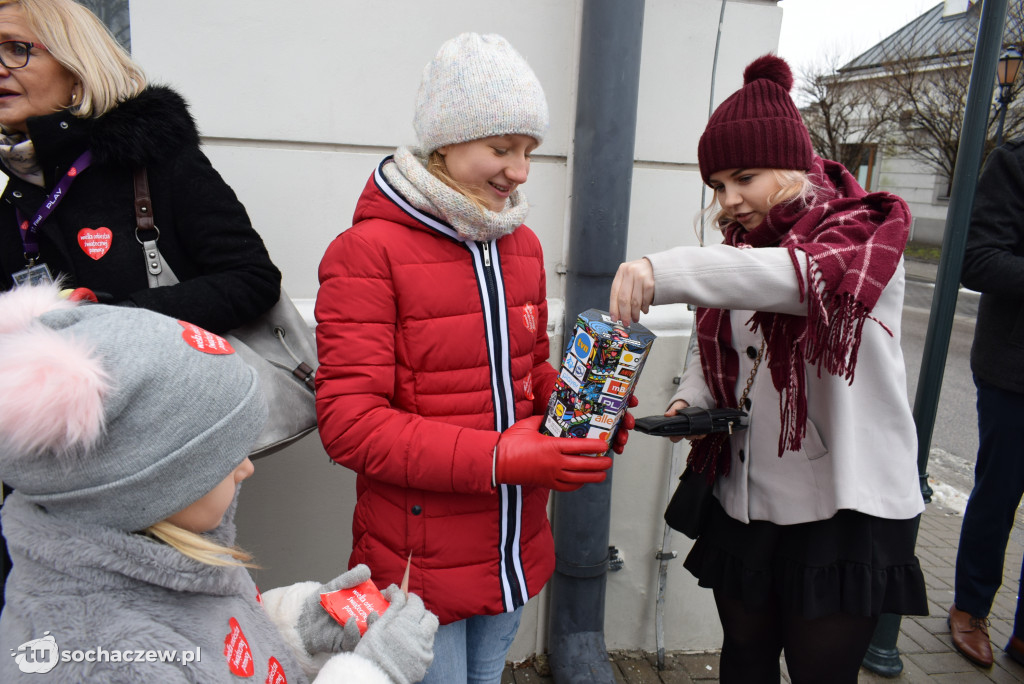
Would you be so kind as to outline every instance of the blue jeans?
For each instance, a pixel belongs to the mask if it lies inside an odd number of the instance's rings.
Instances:
[[[440,627],[436,634],[433,648],[434,660],[421,683],[425,684],[497,684],[500,680],[505,664],[505,659],[517,632],[523,610],[521,606],[513,612],[496,615],[475,616]]]
[[[1016,510],[1024,493],[1024,401],[1024,394],[1003,390],[987,383],[975,376],[979,433],[979,448],[975,472],[975,482],[963,519],[956,563],[954,602],[957,608],[976,617],[987,617],[996,594],[1003,580],[1004,557]],[[1015,634],[1024,635],[1024,594],[1017,608]]]

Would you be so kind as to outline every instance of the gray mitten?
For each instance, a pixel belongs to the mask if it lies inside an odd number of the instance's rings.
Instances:
[[[389,608],[372,623],[355,649],[355,653],[376,663],[397,684],[411,684],[422,680],[433,659],[433,640],[439,624],[436,616],[425,609],[422,599],[414,594],[406,594],[393,584],[382,593],[390,604]]]
[[[321,587],[307,598],[297,622],[296,628],[308,653],[335,653],[341,651],[353,651],[360,639],[360,634],[355,618],[350,618],[343,627],[326,611],[320,603],[321,594],[354,587],[369,579],[372,573],[366,565],[360,564]]]

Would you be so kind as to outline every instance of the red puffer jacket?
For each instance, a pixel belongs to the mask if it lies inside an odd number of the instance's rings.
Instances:
[[[411,206],[380,173],[388,157],[370,178],[356,207],[353,226],[334,239],[321,262],[316,307],[318,353],[317,402],[320,435],[330,458],[358,472],[351,564],[367,563],[379,587],[400,582],[411,554],[410,587],[445,624],[467,617],[513,610],[539,592],[554,570],[554,548],[546,511],[549,489],[527,486],[491,485],[493,452],[500,432],[519,419],[544,412],[557,375],[548,359],[546,287],[541,247],[534,233],[525,226],[490,244],[462,240],[450,226]]]

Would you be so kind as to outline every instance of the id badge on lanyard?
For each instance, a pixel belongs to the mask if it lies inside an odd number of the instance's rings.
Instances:
[[[38,261],[39,247],[36,235],[38,228],[49,216],[63,199],[75,178],[91,164],[91,151],[87,150],[77,158],[40,207],[31,221],[26,221],[16,209],[16,214],[23,244],[26,267],[12,274],[15,286],[49,284],[54,282],[53,274],[45,263]]]
[[[49,268],[45,263],[29,264],[25,269],[17,271],[11,275],[16,286],[28,285],[32,286],[53,284],[54,280]]]

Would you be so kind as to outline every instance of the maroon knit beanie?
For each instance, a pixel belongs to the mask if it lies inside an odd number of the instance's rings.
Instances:
[[[751,62],[744,71],[744,86],[726,100],[714,111],[698,144],[698,157],[700,172],[705,183],[709,183],[710,175],[720,170],[738,168],[764,168],[810,170],[814,154],[809,133],[789,92],[793,84],[793,77],[789,65],[782,59],[773,54],[767,54]]]

